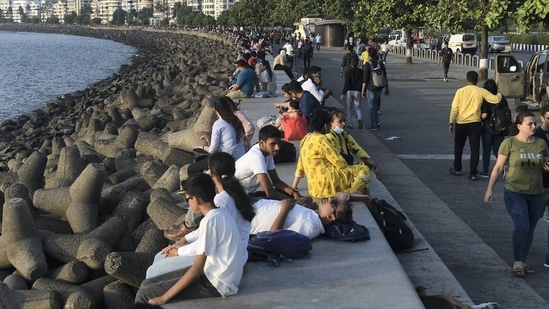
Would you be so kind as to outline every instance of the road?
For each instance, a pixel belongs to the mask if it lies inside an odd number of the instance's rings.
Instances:
[[[511,243],[512,223],[502,201],[502,180],[495,187],[496,198],[489,207],[482,202],[487,183],[485,178],[473,183],[464,176],[459,177],[451,176],[448,171],[453,161],[453,137],[446,131],[450,106],[455,90],[464,85],[465,72],[473,68],[452,65],[450,69],[450,82],[442,82],[442,68],[432,62],[416,59],[412,65],[406,65],[404,57],[389,54],[387,67],[391,93],[388,97],[382,96],[381,130],[376,132],[354,129],[351,133],[372,135],[382,146],[366,149],[384,168],[383,183],[414,224],[460,282],[475,303],[498,300],[502,308],[549,308],[549,270],[543,267],[547,246],[548,223],[540,219],[528,261],[539,273],[522,279],[511,276],[511,268],[513,260]],[[315,53],[312,64],[322,67],[324,86],[333,90],[337,100],[343,85],[343,80],[338,74],[344,50],[331,48]],[[521,55],[529,59],[529,53],[515,53]],[[385,140],[396,135],[400,140]],[[468,167],[468,160],[464,158],[464,166]],[[440,218],[448,220],[438,224]],[[405,174],[404,170],[409,171],[411,176]],[[466,145],[465,154],[469,151]]]

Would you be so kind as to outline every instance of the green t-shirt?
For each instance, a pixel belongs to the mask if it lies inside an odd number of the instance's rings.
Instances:
[[[542,179],[543,171],[544,157],[549,157],[549,150],[547,144],[544,140],[537,138],[531,143],[524,143],[513,137],[511,137],[504,140],[501,145],[498,152],[500,154],[508,157],[509,170],[505,177],[505,181],[504,188],[511,191],[524,194],[536,194],[543,193],[543,184]]]

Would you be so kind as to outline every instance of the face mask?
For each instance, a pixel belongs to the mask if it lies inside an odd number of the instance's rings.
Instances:
[[[344,131],[344,129],[340,127],[335,127],[332,129],[336,134],[340,134],[339,135],[343,133]]]

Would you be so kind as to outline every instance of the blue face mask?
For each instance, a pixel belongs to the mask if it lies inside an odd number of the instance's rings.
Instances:
[[[339,135],[343,133],[344,131],[344,129],[340,127],[335,127],[332,129],[336,134],[340,134]]]

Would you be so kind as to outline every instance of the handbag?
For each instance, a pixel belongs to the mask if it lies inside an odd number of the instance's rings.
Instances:
[[[349,154],[347,154],[341,153],[341,155],[345,160],[347,163],[347,165],[353,165],[354,163],[354,159],[353,155]]]
[[[284,139],[288,141],[301,140],[307,133],[308,135],[307,121],[304,116],[292,117],[285,117],[283,116],[281,120],[284,130]]]
[[[194,163],[195,161],[195,163],[204,159],[206,159],[209,154],[210,153],[201,148],[193,148],[193,153],[195,157]]]
[[[347,144],[347,140],[345,136],[343,136],[343,142],[344,146],[347,150],[347,154],[342,151],[341,150],[340,155],[344,158],[347,163],[347,165],[353,165],[354,163],[354,157],[350,152]]]

